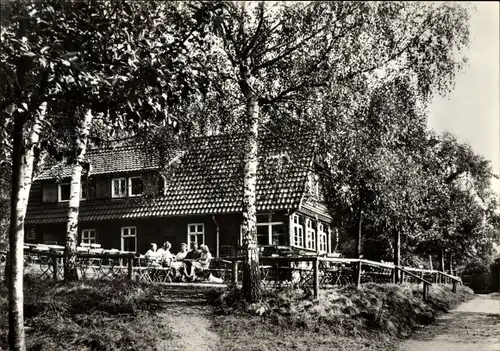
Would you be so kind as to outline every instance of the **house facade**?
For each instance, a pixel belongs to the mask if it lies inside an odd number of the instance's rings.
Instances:
[[[207,244],[214,256],[233,255],[241,244],[243,181],[242,180],[244,135],[221,135],[192,139],[178,166],[166,174],[164,165],[152,152],[136,146],[96,149],[87,151],[88,172],[83,175],[79,220],[79,243],[98,243],[104,248],[144,253],[152,241],[158,244],[168,241],[172,243],[172,252],[178,252],[182,243],[195,242]],[[332,220],[324,203],[319,177],[313,172],[314,164],[313,150],[297,154],[276,143],[261,141],[259,149],[259,164],[257,174],[257,244],[292,247],[306,254],[331,254],[336,246],[336,236],[331,224]],[[59,165],[41,174],[32,185],[26,219],[25,242],[64,244],[65,239],[69,194],[70,166]]]

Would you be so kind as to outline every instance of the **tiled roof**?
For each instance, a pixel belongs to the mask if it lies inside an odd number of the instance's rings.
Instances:
[[[144,169],[155,169],[159,168],[157,160],[148,152],[136,146],[120,146],[122,147],[111,148],[111,147],[96,149],[91,149],[87,151],[86,159],[92,166],[91,174],[102,174],[124,172],[129,172]],[[36,180],[41,180],[52,179],[57,177],[62,178],[66,178],[71,176],[72,166],[61,163],[42,173]]]
[[[193,215],[242,213],[243,184],[243,163],[244,135],[220,135],[203,138],[196,138],[191,141],[191,145],[177,169],[168,181],[166,195],[152,198],[106,199],[82,201],[80,207],[80,221],[108,220],[115,219],[180,216]],[[312,152],[290,153],[277,141],[260,141],[259,162],[257,174],[257,211],[266,211],[295,209],[299,207],[306,183]],[[67,203],[63,204],[43,204],[35,205],[28,210],[27,222],[38,223],[66,222]],[[126,168],[119,165],[117,160],[113,160],[113,170],[122,170]],[[102,164],[107,164],[102,160]]]

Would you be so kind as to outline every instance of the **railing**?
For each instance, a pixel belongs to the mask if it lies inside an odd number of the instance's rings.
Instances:
[[[452,292],[456,292],[456,285],[462,283],[460,278],[438,271],[418,269],[410,267],[396,266],[392,264],[372,261],[364,259],[314,257],[260,257],[261,279],[263,287],[273,289],[287,287],[298,287],[312,290],[315,297],[319,295],[319,290],[354,284],[358,287],[362,284],[373,282],[378,283],[423,283],[423,300],[427,299],[430,286],[434,283],[452,284]],[[241,258],[230,258],[232,262],[232,283],[238,282],[241,273],[238,268]]]
[[[462,283],[461,278],[439,271],[400,266],[396,267],[392,264],[361,259],[337,258],[310,256],[282,256],[280,257],[260,257],[261,282],[264,288],[273,289],[279,289],[289,287],[298,287],[312,290],[314,295],[318,297],[320,289],[329,289],[340,286],[351,285],[359,286],[366,283],[423,283],[423,299],[428,297],[429,286],[435,283],[448,284],[452,285],[452,291],[456,293],[456,286]],[[124,279],[154,282],[171,282],[175,275],[175,271],[170,267],[163,267],[151,264],[141,256],[131,252],[86,248],[78,248],[77,253],[76,264],[80,279]],[[31,273],[38,278],[57,280],[63,279],[63,248],[59,246],[42,245],[32,246],[27,245],[24,250],[25,256],[25,267],[31,269]],[[242,257],[234,257],[223,259],[213,259],[208,272],[226,283],[231,282],[236,283],[240,282]]]

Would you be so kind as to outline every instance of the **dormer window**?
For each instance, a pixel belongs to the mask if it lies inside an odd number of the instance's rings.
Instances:
[[[87,200],[88,196],[88,186],[87,182],[81,182],[81,189],[80,200]]]
[[[70,183],[60,183],[62,184],[58,184],[58,201],[61,202],[68,202],[70,197]]]
[[[64,183],[58,184],[58,201],[61,202],[68,202],[70,198],[71,184],[71,183],[67,182],[69,183]],[[87,184],[86,182],[81,182],[81,185],[80,200],[86,200],[87,198],[87,193],[88,189]]]
[[[129,196],[133,197],[134,196],[138,196],[142,195],[143,191],[143,184],[142,177],[138,176],[136,177],[130,177],[129,180]]]
[[[158,180],[159,187],[158,185],[158,193],[162,195],[166,195],[167,187],[167,179],[165,175],[161,174]]]
[[[115,178],[113,179],[112,180],[112,197],[115,198],[125,197],[127,194],[126,178]]]

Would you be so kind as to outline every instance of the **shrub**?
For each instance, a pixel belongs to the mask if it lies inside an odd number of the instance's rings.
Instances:
[[[266,291],[261,302],[253,304],[245,304],[240,290],[234,287],[214,295],[212,301],[220,314],[242,314],[262,316],[262,321],[274,326],[285,328],[296,328],[315,332],[330,333],[334,332],[339,335],[357,335],[369,333],[382,333],[389,336],[404,336],[417,326],[431,323],[439,312],[447,310],[472,297],[472,290],[460,286],[457,293],[452,293],[449,286],[433,285],[429,292],[430,297],[425,303],[422,299],[421,286],[413,285],[378,284],[367,284],[357,289],[352,286],[321,292],[320,299],[312,299],[309,293],[298,289],[288,289],[276,292]]]

